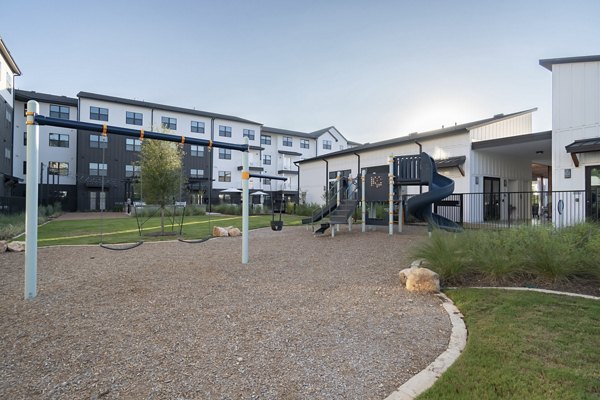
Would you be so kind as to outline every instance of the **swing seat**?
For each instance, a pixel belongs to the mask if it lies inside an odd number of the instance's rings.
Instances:
[[[274,231],[281,231],[283,227],[283,221],[271,221],[271,229]]]

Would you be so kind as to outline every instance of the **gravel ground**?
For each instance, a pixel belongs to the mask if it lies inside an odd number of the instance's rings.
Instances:
[[[409,232],[391,237],[382,231],[363,233],[342,231],[335,237],[315,237],[303,227],[285,227],[281,233],[263,229],[250,232],[250,264],[241,265],[241,238],[220,238],[196,245],[176,242],[148,243],[129,251],[117,252],[93,246],[44,248],[39,250],[39,297],[30,301],[23,301],[23,253],[0,253],[0,399],[382,399],[430,363],[447,348],[451,329],[449,319],[436,296],[411,294],[399,286],[397,271],[410,265],[407,251],[413,243],[425,237],[424,230],[409,227]]]

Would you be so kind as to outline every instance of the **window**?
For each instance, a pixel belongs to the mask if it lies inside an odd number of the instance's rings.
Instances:
[[[108,121],[108,110],[107,108],[103,108],[92,106],[90,106],[90,119],[94,120],[107,121]]]
[[[329,140],[323,140],[323,149],[326,149],[331,150],[332,148],[332,142]]]
[[[69,172],[69,164],[65,162],[61,162],[51,161],[48,164],[48,173],[51,175],[68,176]]]
[[[103,163],[89,163],[89,175],[92,176],[107,176],[107,164]]]
[[[69,146],[69,134],[50,133],[49,138],[49,146],[52,147],[59,147],[68,148]]]
[[[192,121],[191,122],[191,132],[201,133],[205,133],[205,126],[204,122]]]
[[[231,182],[231,172],[229,171],[219,171],[218,181],[221,182]]]
[[[204,147],[202,146],[195,145],[191,145],[191,156],[196,157],[200,157],[204,156]]]
[[[127,138],[126,141],[126,150],[129,151],[137,151],[137,152],[141,151],[141,146],[142,144],[141,140],[137,139]]]
[[[136,125],[140,126],[143,125],[143,117],[142,113],[132,112],[126,111],[126,124]]]
[[[195,178],[200,178],[204,176],[204,170],[202,169],[191,169],[190,172],[190,177]]]
[[[25,175],[27,174],[27,161],[23,161],[22,167],[23,166],[22,174]]]
[[[255,131],[253,130],[247,129],[243,129],[243,136],[249,138],[249,140],[255,140]]]
[[[219,128],[219,136],[226,137],[231,137],[232,135],[232,131],[231,127],[227,126],[224,126],[220,125]]]
[[[229,149],[219,148],[219,159],[231,159],[231,149]]]
[[[27,146],[27,132],[24,132],[23,137],[23,145],[26,146]]]
[[[271,155],[264,154],[263,157],[263,164],[266,165],[271,165]]]
[[[270,185],[271,183],[271,179],[265,178],[263,178],[262,181],[262,183],[266,185]]]
[[[103,137],[105,136],[91,134],[90,137],[90,148],[107,148],[108,146],[108,137]]]
[[[140,173],[140,166],[136,165],[125,165],[125,176],[128,177],[138,177]]]
[[[293,143],[293,141],[291,137],[283,137],[283,146],[288,147],[292,147]]]
[[[50,117],[54,118],[65,119],[69,119],[70,111],[69,107],[56,105],[50,105]]]
[[[261,135],[261,144],[264,145],[271,145],[271,136],[265,135]]]
[[[307,149],[309,149],[310,148],[309,141],[308,139],[301,139],[300,144],[300,148]]]
[[[163,128],[171,130],[176,130],[177,128],[177,122],[176,118],[165,117],[161,117],[161,123]]]

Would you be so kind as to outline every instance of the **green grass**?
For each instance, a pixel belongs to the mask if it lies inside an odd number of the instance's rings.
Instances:
[[[76,244],[96,244],[100,243],[102,232],[102,242],[109,244],[138,242],[140,238],[135,217],[127,218],[111,218],[84,220],[54,220],[38,228],[38,246]],[[209,222],[209,216],[185,216],[182,237],[186,239],[197,239],[209,236],[211,231],[210,226],[234,226],[241,229],[242,225],[242,217],[235,215],[212,215]],[[155,236],[160,230],[160,218],[152,218],[143,223],[143,241],[173,240],[179,236]],[[249,228],[253,229],[270,226],[271,216],[266,214],[259,216],[250,216],[250,223]],[[301,222],[299,217],[283,215],[284,226],[299,225]],[[173,232],[179,233],[179,219],[174,225]],[[171,225],[165,226],[165,231],[171,232]]]
[[[494,290],[459,289],[447,293],[464,315],[469,335],[465,351],[431,388],[418,398],[419,400],[436,399],[600,399],[600,301],[531,292],[522,292]]]

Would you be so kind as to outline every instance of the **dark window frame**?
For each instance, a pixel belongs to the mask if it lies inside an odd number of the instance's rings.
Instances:
[[[141,126],[143,125],[143,113],[134,112],[130,111],[126,111],[126,124]]]
[[[219,159],[231,160],[231,149],[219,148]]]
[[[262,163],[264,165],[272,165],[272,156],[268,154],[263,154]]]
[[[109,112],[108,108],[97,107],[95,106],[90,106],[90,120],[108,121],[109,117]]]
[[[97,135],[95,134],[90,134],[89,140],[90,146],[90,148],[100,148],[100,149],[104,148],[104,149],[108,148],[108,136]]]
[[[161,126],[166,129],[172,130],[176,130],[177,128],[177,118],[162,116],[161,119]]]
[[[126,138],[126,151],[130,151],[137,152],[141,151],[142,143],[143,142],[139,139],[131,138]]]
[[[255,130],[249,129],[243,129],[243,137],[248,137],[250,141],[251,140],[255,140]]]
[[[292,137],[286,136],[284,136],[282,145],[286,147],[293,147],[293,141]]]
[[[70,140],[69,134],[61,133],[50,133],[48,137],[49,143],[48,141],[48,146],[51,147],[69,148],[70,142],[69,144]],[[53,139],[53,135],[55,135],[59,137]],[[63,137],[66,137],[66,140],[63,139]]]
[[[205,133],[205,123],[201,121],[191,121],[191,132],[200,133]]]
[[[301,139],[300,144],[300,148],[305,149],[309,149],[310,147],[310,143],[308,139]]]
[[[51,118],[66,119],[66,120],[70,119],[70,107],[66,106],[58,105],[54,104],[50,104],[50,110],[49,115]]]
[[[261,133],[261,145],[271,145],[272,143],[272,137],[269,135],[262,135]]]
[[[231,182],[231,172],[229,171],[218,171],[218,181],[221,182]]]
[[[224,137],[232,137],[232,127],[230,126],[219,125],[219,136]]]
[[[50,175],[63,176],[68,176],[69,174],[69,169],[70,167],[68,162],[50,161],[48,163],[48,174]],[[66,165],[66,168],[60,168],[65,165]],[[65,171],[67,172],[62,172]]]

